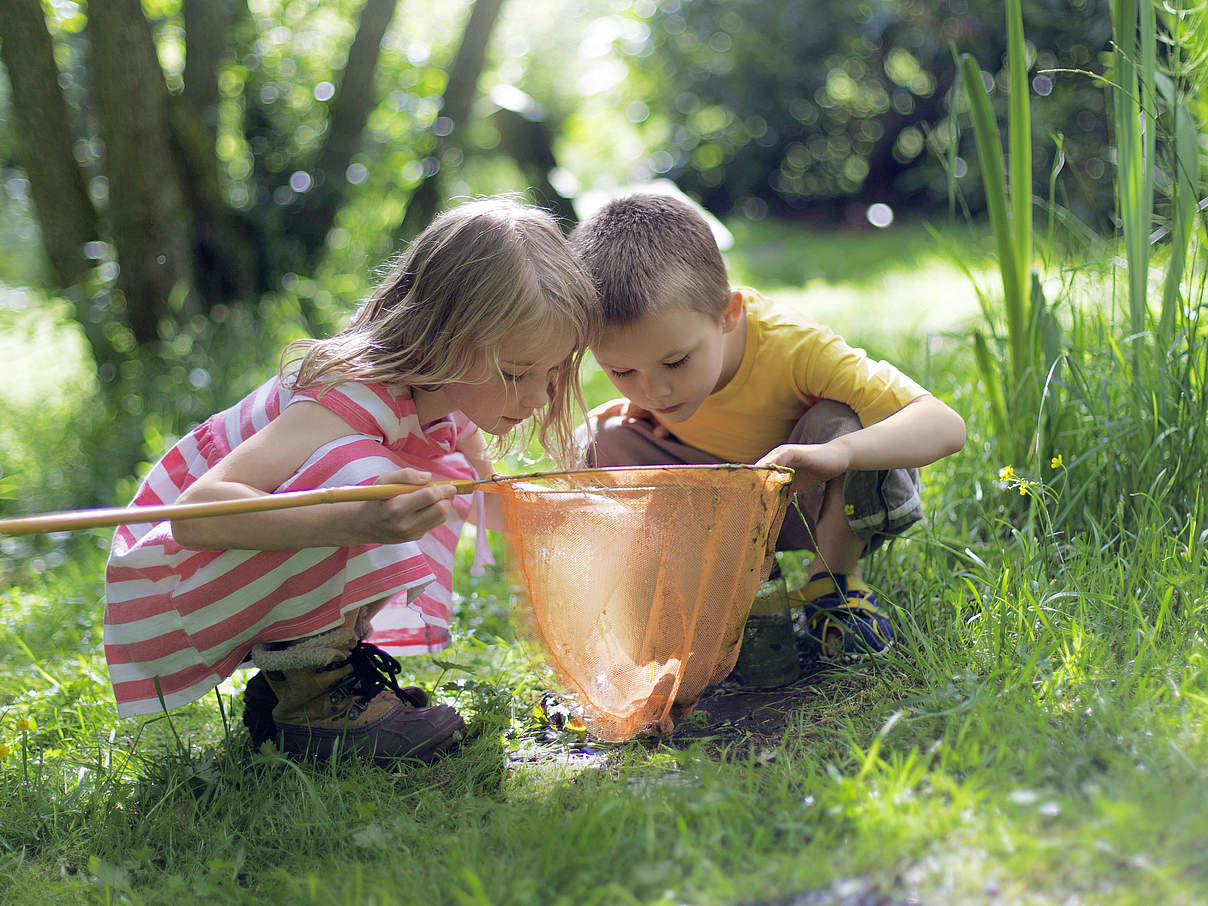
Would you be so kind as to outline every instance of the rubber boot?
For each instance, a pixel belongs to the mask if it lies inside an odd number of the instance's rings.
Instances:
[[[429,706],[425,695],[411,696],[398,685],[399,662],[376,646],[359,640],[352,628],[342,627],[295,642],[255,645],[251,656],[277,700],[271,715],[280,749],[291,756],[324,759],[338,756],[370,758],[383,766],[401,757],[430,762],[456,744],[464,734],[465,724],[459,714],[447,705]],[[266,699],[257,692],[252,697]]]

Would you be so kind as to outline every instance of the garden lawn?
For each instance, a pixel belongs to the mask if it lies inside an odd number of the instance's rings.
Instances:
[[[239,722],[241,675],[201,702],[154,720],[117,722],[100,652],[101,578],[108,532],[0,541],[0,878],[0,903],[494,904],[1193,904],[1208,890],[1208,646],[1208,556],[1202,536],[1155,508],[1151,520],[1068,536],[1044,531],[1044,517],[1079,480],[1079,450],[1068,450],[1053,467],[1013,476],[987,456],[987,416],[960,318],[977,307],[952,270],[913,242],[918,233],[863,234],[849,249],[860,278],[793,270],[811,248],[827,262],[838,253],[820,237],[758,224],[730,258],[736,279],[802,302],[851,299],[822,316],[852,340],[900,363],[968,418],[967,451],[925,472],[929,521],[875,555],[867,574],[894,612],[899,644],[874,663],[812,669],[794,690],[782,735],[756,734],[695,715],[670,737],[606,746],[552,731],[532,712],[549,680],[530,662],[512,632],[503,573],[468,577],[469,544],[460,549],[455,644],[438,658],[406,660],[404,676],[430,686],[470,717],[471,735],[459,751],[430,767],[306,766],[250,749]],[[952,286],[947,320],[934,314],[936,286]],[[608,384],[597,371],[587,380],[592,403],[608,397]],[[802,576],[805,559],[787,554],[782,564],[790,579]],[[885,327],[913,310],[925,314],[900,333]],[[1027,509],[1019,510],[1020,480],[1031,482]]]

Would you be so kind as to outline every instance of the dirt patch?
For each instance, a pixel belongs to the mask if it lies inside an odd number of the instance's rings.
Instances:
[[[796,714],[818,698],[817,680],[820,670],[817,664],[805,665],[798,680],[788,686],[767,690],[752,690],[730,679],[706,690],[691,715],[681,720],[672,732],[661,739],[665,743],[685,742],[706,738],[722,743],[744,740],[773,744],[779,741],[786,727]]]

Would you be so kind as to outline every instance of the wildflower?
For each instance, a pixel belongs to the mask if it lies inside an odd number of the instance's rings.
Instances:
[[[7,759],[12,750],[10,746],[4,743],[0,743],[0,763]]]
[[[30,721],[25,718],[18,718],[15,723],[15,728],[18,732],[25,733],[31,729]]]
[[[1060,468],[1063,464],[1063,455],[1059,454],[1051,459],[1050,464],[1050,468],[1055,469]]]
[[[849,516],[854,515],[854,505],[849,503],[845,505],[844,510],[845,514]]]
[[[999,470],[998,476],[1000,480],[1005,482],[1011,480],[1015,474],[1014,466],[1008,465]]]

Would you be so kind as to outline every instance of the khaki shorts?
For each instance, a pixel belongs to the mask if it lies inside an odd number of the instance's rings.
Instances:
[[[853,532],[866,541],[865,554],[874,550],[888,537],[899,534],[922,517],[918,469],[889,470],[847,473],[844,479],[845,512]],[[651,423],[613,416],[580,426],[574,437],[578,451],[588,467],[665,464],[695,464],[719,462],[714,456],[671,437],[655,437]],[[847,405],[822,399],[803,414],[784,443],[819,444],[862,428],[859,418]],[[776,544],[778,550],[815,550],[815,531],[825,489],[823,485],[793,498]]]

